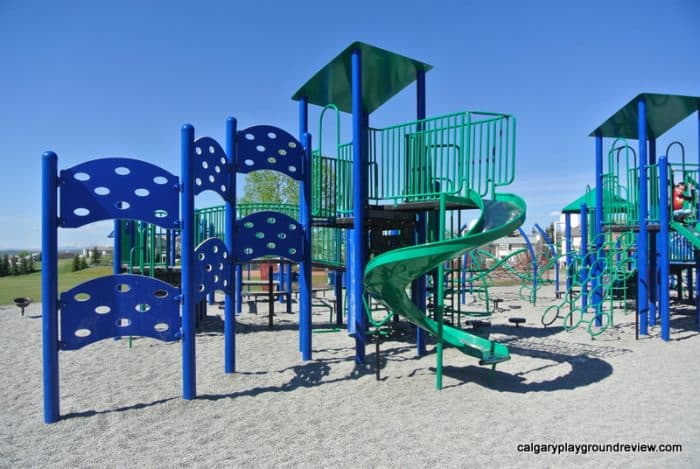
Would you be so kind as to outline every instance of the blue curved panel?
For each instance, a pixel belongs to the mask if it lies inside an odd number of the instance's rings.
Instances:
[[[237,171],[241,173],[247,173],[258,170],[273,170],[283,173],[296,180],[301,180],[303,176],[304,149],[297,139],[287,132],[276,127],[265,125],[258,125],[239,131],[237,140],[238,144],[238,166]]]
[[[103,339],[122,336],[144,336],[165,341],[173,341],[180,337],[180,289],[157,279],[135,275],[122,274],[102,277],[85,282],[61,294],[60,305],[61,339],[59,345],[62,350],[74,350]]]
[[[61,171],[60,194],[60,226],[68,228],[81,226],[96,221],[108,219],[130,219],[146,221],[167,228],[175,228],[179,217],[179,182],[177,177],[157,166],[138,160],[126,158],[105,158],[85,162],[68,169]]]
[[[194,193],[196,195],[207,190],[211,190],[218,193],[224,200],[232,202],[234,195],[230,193],[229,180],[230,165],[225,152],[215,139],[208,137],[203,137],[196,140],[194,146],[193,163]]]
[[[231,270],[229,267],[231,263],[231,257],[222,241],[217,238],[209,238],[201,243],[195,250],[195,291],[197,300],[203,300],[207,293],[212,293],[217,290],[232,292]]]
[[[234,232],[234,256],[237,261],[248,261],[265,256],[274,256],[283,257],[299,263],[303,258],[302,246],[303,236],[303,227],[292,218],[281,213],[270,211],[264,211],[252,214],[236,221]]]

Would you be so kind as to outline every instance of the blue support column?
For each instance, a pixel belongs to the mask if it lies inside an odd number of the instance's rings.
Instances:
[[[234,245],[234,229],[236,217],[236,192],[237,164],[236,141],[237,123],[236,119],[229,117],[226,122],[226,154],[229,161],[229,177],[227,190],[231,198],[225,205],[225,214],[224,241],[226,248],[230,255],[229,259],[233,259]],[[236,349],[235,322],[236,308],[240,306],[236,299],[239,276],[239,266],[233,261],[227,267],[231,273],[230,280],[232,284],[228,286],[225,297],[224,314],[224,363],[225,373],[229,374],[236,372],[236,363],[235,359]]]
[[[300,341],[302,360],[312,360],[312,336],[311,331],[312,327],[311,306],[312,280],[312,262],[311,239],[312,234],[311,195],[311,164],[312,142],[310,134],[305,132],[302,139],[302,144],[304,148],[304,165],[303,178],[300,184],[300,221],[303,231],[303,260],[300,265],[299,286],[299,301]]]
[[[603,194],[604,187],[603,180],[603,145],[601,133],[597,132],[595,138],[595,148],[596,156],[595,167],[596,173],[595,212],[594,247],[596,254],[596,261],[592,273],[593,280],[592,283],[592,304],[595,314],[595,325],[599,328],[602,324],[601,317],[603,296],[600,281],[600,270],[601,262],[596,262],[605,256],[602,252],[603,238],[603,221],[604,217]]]
[[[588,306],[588,244],[588,207],[585,203],[581,204],[580,215],[581,244],[580,247],[582,260],[580,277],[581,281],[581,312],[586,314]]]
[[[363,108],[362,69],[362,59],[360,50],[356,49],[352,53],[351,59],[352,65],[352,106],[353,148],[353,222],[352,239],[354,255],[348,262],[353,264],[352,273],[349,284],[350,288],[350,306],[353,310],[356,323],[355,338],[355,361],[360,364],[364,363],[365,357],[367,318],[364,309],[363,299],[365,295],[364,287],[362,281],[367,258],[368,241],[364,223],[367,219],[368,191],[367,176],[368,160],[366,135],[368,131],[368,116]]]
[[[565,241],[566,263],[566,291],[570,293],[572,286],[572,253],[572,244],[571,221],[571,217],[570,213],[565,213]]]
[[[658,270],[659,251],[657,249],[657,241],[658,233],[654,232],[649,232],[649,270],[650,274],[649,291],[649,325],[653,326],[656,325],[658,312],[657,307],[657,302],[659,299],[659,283],[660,279],[657,274]],[[656,165],[656,138],[649,138],[648,144],[649,148],[649,165]],[[654,185],[653,177],[650,184]]]
[[[661,321],[661,338],[665,341],[670,340],[669,331],[669,291],[668,287],[669,267],[669,204],[668,185],[664,183],[669,180],[667,159],[664,155],[659,162],[659,219],[660,229],[658,235],[659,265],[660,288],[659,289],[659,309]]]
[[[638,101],[638,137],[640,164],[639,169],[639,216],[638,220],[639,230],[637,245],[638,289],[637,312],[639,319],[639,334],[648,335],[649,299],[649,291],[648,228],[647,222],[648,214],[648,187],[647,164],[647,141],[646,108],[645,100],[643,98]]]
[[[113,275],[119,275],[121,268],[122,247],[121,224],[121,220],[114,220],[113,251]]]
[[[60,418],[60,411],[58,344],[58,290],[57,286],[58,276],[57,264],[58,260],[57,240],[58,218],[58,194],[57,155],[52,152],[45,152],[42,157],[42,311],[42,350],[44,419],[45,423],[54,423]]]
[[[416,119],[419,120],[425,119],[426,115],[425,70],[418,70],[416,74]],[[412,300],[421,311],[426,311],[426,306],[427,292],[425,275],[422,275],[412,283]],[[426,213],[422,212],[417,215],[416,223],[415,244],[426,244],[427,220]],[[418,356],[422,356],[426,354],[426,332],[422,329],[416,326],[416,352]],[[418,130],[423,130],[423,123],[418,123]]]
[[[182,315],[182,359],[183,399],[190,400],[196,397],[195,315],[194,278],[194,198],[192,170],[192,157],[194,145],[194,127],[188,124],[182,127],[181,134],[181,216],[182,221],[181,232],[181,260]]]
[[[695,288],[696,322],[696,329],[700,331],[700,253],[698,250],[694,250],[695,262]],[[699,102],[697,116],[698,116],[697,127],[697,131],[698,133],[696,142],[698,146],[698,164],[700,167],[700,104]],[[698,204],[698,208],[697,219],[700,220],[700,204]],[[693,286],[689,284],[689,289],[692,290]]]

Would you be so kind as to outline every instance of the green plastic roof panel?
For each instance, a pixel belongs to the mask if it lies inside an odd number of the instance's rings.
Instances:
[[[416,72],[420,70],[427,71],[433,68],[431,65],[379,48],[360,42],[354,42],[320,70],[293,95],[292,100],[300,100],[303,96],[307,97],[309,103],[321,106],[335,104],[340,111],[352,113],[352,104],[351,57],[354,50],[359,48],[362,56],[362,75],[363,107],[365,112],[370,113],[378,108],[392,97],[416,80]]]
[[[637,103],[640,98],[645,98],[647,106],[647,132],[649,138],[657,138],[694,112],[700,108],[700,97],[642,93],[630,101],[592,132],[589,136],[595,136],[598,131],[604,137],[617,138],[638,139],[638,120]]]
[[[593,211],[596,206],[596,193],[597,189],[592,189],[563,208],[561,213],[580,213],[581,204],[586,203],[588,210]],[[607,208],[614,211],[625,210],[630,207],[630,202],[618,196],[613,195],[611,191],[604,190],[603,195],[605,202],[614,201],[612,207]]]

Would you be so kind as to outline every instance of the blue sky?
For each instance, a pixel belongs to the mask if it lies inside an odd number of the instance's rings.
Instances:
[[[194,124],[198,134],[223,140],[225,118],[235,115],[242,127],[266,123],[297,132],[297,106],[289,97],[314,73],[353,41],[360,40],[434,65],[427,75],[427,112],[430,117],[466,109],[510,113],[518,119],[516,182],[510,189],[528,201],[527,226],[552,222],[556,211],[583,193],[587,184],[593,184],[594,144],[588,133],[641,91],[700,96],[700,3],[696,0],[612,1],[472,1],[400,2],[375,0],[333,1],[121,1],[117,2],[1,0],[0,5],[0,168],[0,248],[40,246],[40,160],[43,151],[52,150],[59,154],[59,168],[66,168],[88,159],[110,156],[138,157],[179,174],[179,129],[184,122]],[[415,89],[411,86],[373,114],[371,123],[380,126],[413,121]],[[97,223],[79,230],[60,230],[59,244],[65,245],[107,244],[108,225]],[[682,139],[691,161],[697,160],[697,113],[659,141],[661,150],[673,139]],[[311,132],[316,131],[318,110],[311,110]],[[205,199],[199,205],[216,204]]]

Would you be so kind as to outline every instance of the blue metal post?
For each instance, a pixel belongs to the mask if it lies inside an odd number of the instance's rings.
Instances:
[[[239,276],[239,266],[233,261],[234,243],[234,231],[236,216],[236,195],[237,161],[236,144],[237,122],[235,118],[229,117],[226,122],[226,153],[229,163],[227,192],[231,199],[226,201],[225,212],[224,242],[231,261],[227,268],[230,272],[229,280],[232,284],[228,286],[225,296],[224,315],[224,355],[225,373],[234,373],[236,369],[235,351],[236,351],[235,321],[236,307],[241,304],[236,304],[237,287]]]
[[[657,307],[657,302],[659,299],[659,284],[660,280],[657,275],[658,267],[658,259],[660,254],[657,248],[657,241],[658,233],[649,232],[649,270],[650,274],[649,291],[649,325],[653,326],[656,325],[658,312]],[[649,166],[656,165],[656,139],[652,137],[648,139],[649,153]],[[654,184],[653,177],[651,184]],[[659,191],[662,185],[659,185]]]
[[[601,132],[596,132],[595,139],[595,151],[596,155],[595,168],[596,172],[595,211],[594,247],[596,254],[595,256],[596,260],[592,273],[592,289],[593,293],[592,298],[592,303],[595,314],[595,325],[599,328],[602,324],[601,318],[603,297],[602,292],[602,286],[600,283],[600,262],[596,262],[604,257],[602,250],[603,240],[603,221],[604,217],[603,194],[604,189],[603,178],[603,144]]]
[[[669,203],[668,188],[666,182],[668,180],[668,166],[666,156],[662,156],[659,162],[659,220],[660,228],[658,236],[659,264],[660,287],[658,292],[659,294],[659,309],[661,317],[661,338],[665,341],[669,341],[669,292],[668,288],[669,266]]]
[[[648,187],[647,164],[647,137],[646,114],[646,103],[643,98],[638,101],[638,140],[640,161],[639,174],[639,230],[637,246],[638,289],[637,312],[639,319],[639,334],[648,335],[649,294],[648,289],[649,284],[648,239],[648,227],[647,223],[648,213]]]
[[[426,119],[426,102],[425,73],[424,69],[416,71],[416,120]],[[426,311],[427,288],[425,275],[422,275],[412,283],[412,300],[421,311]],[[423,211],[417,215],[415,240],[416,244],[424,244],[427,240],[426,236],[427,230],[427,216]],[[426,354],[426,332],[422,329],[416,326],[416,352],[418,356],[422,356]],[[418,130],[423,130],[423,123],[418,123]]]
[[[114,220],[114,234],[113,238],[114,242],[113,249],[113,275],[119,275],[121,268],[122,247],[121,224],[121,220]]]
[[[181,277],[182,301],[182,360],[183,398],[187,400],[195,399],[196,395],[195,315],[194,278],[194,236],[195,232],[193,176],[192,159],[194,144],[194,127],[188,124],[182,127],[181,132],[181,217],[182,221],[181,232]]]
[[[694,249],[695,265],[695,302],[696,308],[696,329],[700,331],[700,253]],[[698,147],[698,164],[700,167],[700,103],[699,101],[697,116],[698,116],[697,129],[698,133],[696,143]],[[698,204],[698,208],[697,219],[700,220],[700,204]],[[690,283],[688,287],[692,298],[692,291],[693,287]],[[692,273],[688,274],[692,276]]]
[[[572,272],[572,253],[572,244],[571,221],[571,213],[565,213],[565,241],[566,263],[566,289],[567,293],[571,291],[572,285],[572,280],[571,276]]]
[[[349,284],[350,290],[350,306],[353,310],[356,323],[355,340],[355,361],[360,364],[364,363],[365,357],[367,318],[364,309],[363,299],[365,295],[364,288],[362,281],[367,258],[368,242],[364,224],[367,218],[368,192],[367,174],[368,162],[366,135],[368,131],[368,117],[363,107],[362,70],[361,50],[357,49],[352,52],[351,60],[352,64],[352,116],[353,138],[353,222],[352,239],[354,255],[348,262],[353,264],[352,273]]]
[[[58,196],[57,155],[52,152],[45,152],[42,157],[42,307],[42,353],[44,400],[44,423],[52,423],[57,421],[60,416],[59,375],[58,348],[58,306],[57,289],[58,273],[57,269],[58,255],[57,247],[58,211]]]
[[[580,215],[581,244],[580,245],[582,261],[581,268],[581,272],[579,277],[581,280],[581,310],[583,313],[587,312],[588,304],[588,207],[585,203],[581,204]]]
[[[312,226],[311,184],[312,186],[311,167],[312,141],[310,133],[304,133],[301,144],[304,148],[304,166],[303,177],[300,182],[300,221],[303,231],[303,260],[300,264],[299,286],[300,336],[301,351],[303,360],[312,360],[312,336],[311,331],[312,327],[311,306],[312,280],[312,252],[311,248]]]

